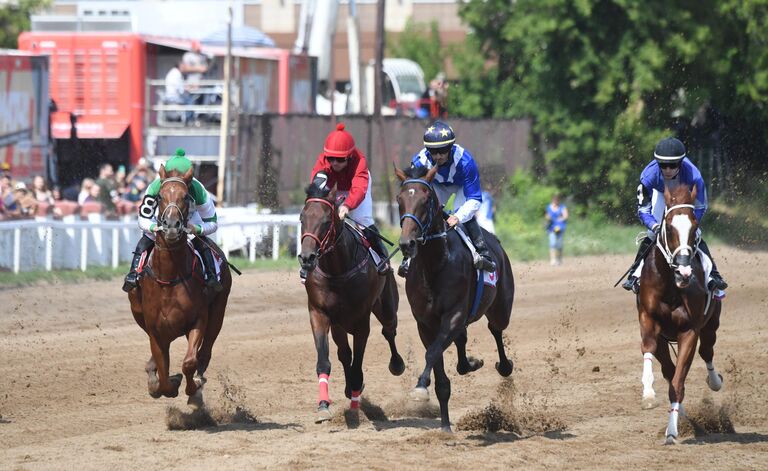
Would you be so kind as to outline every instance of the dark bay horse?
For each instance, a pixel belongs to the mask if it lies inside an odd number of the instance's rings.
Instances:
[[[331,368],[328,337],[329,329],[338,349],[338,359],[342,363],[346,381],[345,394],[351,401],[351,409],[358,409],[363,385],[363,358],[370,330],[370,315],[372,311],[382,325],[382,333],[388,342],[391,354],[389,369],[394,376],[404,373],[405,365],[397,350],[395,342],[399,297],[393,273],[379,275],[367,249],[352,229],[338,217],[336,202],[336,189],[330,190],[312,183],[307,189],[307,198],[300,217],[302,228],[300,262],[302,269],[307,271],[306,286],[311,327],[317,352],[317,367],[319,392],[317,424],[330,419],[328,385]],[[353,335],[353,351],[349,346],[347,334]]]
[[[645,258],[637,301],[644,362],[642,378],[643,390],[643,409],[657,406],[653,384],[652,358],[656,357],[661,364],[663,377],[669,382],[669,400],[671,404],[666,432],[666,444],[674,444],[678,434],[678,416],[683,410],[682,406],[685,390],[685,381],[699,340],[699,354],[706,363],[708,373],[707,384],[714,392],[722,388],[722,376],[717,373],[713,364],[714,347],[721,311],[721,301],[709,293],[701,260],[697,257],[696,234],[698,225],[694,213],[694,202],[696,198],[696,188],[691,192],[684,184],[671,190],[665,189],[664,195],[667,208],[656,245]],[[669,342],[678,342],[678,355],[676,364],[670,359]]]
[[[204,374],[209,364],[213,345],[221,329],[232,280],[226,261],[221,265],[221,282],[224,289],[218,293],[204,294],[203,275],[197,259],[188,244],[186,228],[191,199],[188,190],[192,177],[192,169],[180,176],[176,170],[167,173],[162,165],[158,174],[162,180],[158,196],[158,231],[156,235],[156,243],[137,288],[128,293],[133,315],[138,325],[148,334],[152,356],[146,364],[149,394],[156,399],[161,396],[176,397],[181,383],[182,374],[169,376],[169,350],[171,342],[181,336],[188,336],[188,348],[182,364],[182,370],[186,380],[186,393],[193,408],[202,405],[202,386],[205,381]],[[224,255],[213,242],[207,241],[224,261]]]
[[[496,369],[503,377],[512,374],[513,365],[506,355],[502,334],[509,324],[514,296],[514,281],[509,259],[496,237],[486,231],[484,235],[496,267],[497,286],[486,285],[473,317],[469,319],[477,289],[472,256],[455,230],[448,231],[442,216],[442,209],[431,183],[438,169],[436,165],[426,173],[422,167],[409,169],[409,176],[396,167],[395,172],[402,183],[397,199],[402,227],[400,245],[404,255],[412,258],[406,281],[406,291],[413,315],[417,322],[420,337],[426,349],[426,365],[411,395],[415,400],[427,400],[431,371],[435,373],[435,390],[440,406],[442,430],[451,431],[448,404],[451,392],[450,381],[445,372],[442,354],[452,342],[456,343],[458,354],[457,370],[461,375],[482,367],[482,361],[466,356],[467,326],[485,315],[488,321],[488,327],[495,339],[499,357]]]

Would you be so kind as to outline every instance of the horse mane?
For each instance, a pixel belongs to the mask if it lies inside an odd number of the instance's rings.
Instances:
[[[408,178],[415,179],[423,178],[427,174],[429,169],[424,166],[418,166],[412,165],[408,168],[404,172]]]
[[[693,204],[694,202],[692,197],[691,188],[684,184],[680,184],[668,188],[670,196],[670,205],[685,204]]]
[[[322,187],[313,181],[312,183],[306,187],[305,192],[308,198],[327,198],[331,190],[331,189],[326,186]]]

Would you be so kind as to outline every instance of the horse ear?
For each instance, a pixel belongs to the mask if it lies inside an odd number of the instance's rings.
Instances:
[[[336,198],[337,188],[337,184],[334,184],[334,185],[327,197],[327,199],[335,204]]]
[[[401,182],[405,181],[407,177],[405,173],[400,169],[399,169],[393,161],[394,172],[397,177]]]
[[[434,166],[429,170],[424,178],[427,182],[431,182],[439,169],[438,166]]]
[[[166,177],[166,171],[164,165],[161,164],[158,174],[161,180],[164,180]]]
[[[184,180],[187,185],[191,182],[193,175],[193,169],[191,166],[185,173],[182,177],[183,181]]]
[[[694,185],[691,191],[691,198],[692,202],[694,202],[696,201],[697,193],[697,187],[698,186]]]

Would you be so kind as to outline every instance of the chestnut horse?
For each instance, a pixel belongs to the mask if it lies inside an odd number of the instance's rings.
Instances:
[[[342,363],[346,381],[345,394],[351,401],[351,409],[358,409],[363,385],[363,358],[370,330],[370,315],[372,311],[382,325],[382,333],[389,345],[391,356],[388,368],[393,375],[402,375],[405,365],[397,350],[395,341],[399,298],[393,273],[379,274],[367,248],[353,229],[339,219],[336,204],[336,189],[329,190],[314,183],[307,188],[307,198],[300,217],[302,227],[300,260],[301,268],[307,272],[305,284],[312,331],[317,352],[316,372],[318,376],[319,395],[316,424],[330,419],[328,384],[331,368],[328,337],[329,329],[338,349],[338,359]],[[347,334],[353,335],[353,351],[349,346]]]
[[[180,176],[176,170],[167,173],[162,165],[158,174],[162,180],[158,196],[158,229],[154,248],[137,287],[128,294],[133,315],[138,325],[148,334],[152,355],[146,365],[149,394],[156,399],[161,396],[177,397],[183,375],[177,374],[169,377],[169,350],[171,342],[181,336],[188,336],[188,348],[182,364],[182,370],[186,380],[185,392],[189,396],[188,403],[194,407],[202,405],[202,386],[205,381],[204,374],[209,364],[213,345],[221,329],[232,280],[226,260],[221,267],[221,282],[224,289],[218,293],[205,294],[203,276],[199,262],[188,244],[186,228],[191,198],[187,192],[192,178],[192,169]],[[213,242],[206,240],[224,261],[224,255]]]
[[[400,246],[405,256],[412,257],[406,280],[406,292],[421,339],[426,349],[426,365],[411,395],[414,400],[427,400],[431,372],[434,368],[436,394],[440,404],[441,426],[444,431],[451,431],[448,409],[451,387],[443,365],[443,351],[455,341],[458,353],[457,371],[462,375],[482,367],[483,362],[466,356],[467,326],[485,315],[488,321],[488,327],[495,340],[499,357],[496,367],[499,374],[506,377],[512,373],[513,365],[506,355],[502,334],[509,324],[514,297],[514,281],[509,259],[495,236],[485,231],[485,240],[496,266],[496,286],[484,285],[482,297],[475,307],[477,287],[472,256],[455,230],[447,230],[442,214],[442,209],[431,183],[438,169],[437,165],[427,172],[423,167],[410,167],[408,175],[396,167],[395,172],[402,183],[397,199],[402,227],[400,241]],[[474,307],[475,314],[470,319]]]
[[[716,371],[712,362],[721,310],[721,301],[708,292],[701,260],[697,255],[696,235],[698,226],[694,211],[694,202],[696,198],[696,187],[691,191],[683,184],[671,190],[665,189],[664,195],[667,208],[655,246],[646,257],[641,275],[640,290],[636,298],[642,342],[641,347],[644,359],[642,379],[643,389],[642,408],[651,408],[657,406],[653,384],[652,358],[656,357],[661,364],[663,377],[669,382],[669,400],[671,404],[666,432],[666,444],[674,444],[678,434],[678,416],[683,410],[682,405],[685,389],[685,380],[691,365],[699,339],[699,354],[706,363],[708,373],[707,384],[714,392],[722,388],[722,377]],[[669,342],[678,342],[677,364],[670,358]]]

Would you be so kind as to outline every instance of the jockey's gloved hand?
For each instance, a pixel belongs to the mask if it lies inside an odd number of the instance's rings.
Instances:
[[[658,223],[657,223],[653,225],[651,230],[654,234],[654,235],[658,236],[658,233],[659,235],[661,229],[661,225]]]

